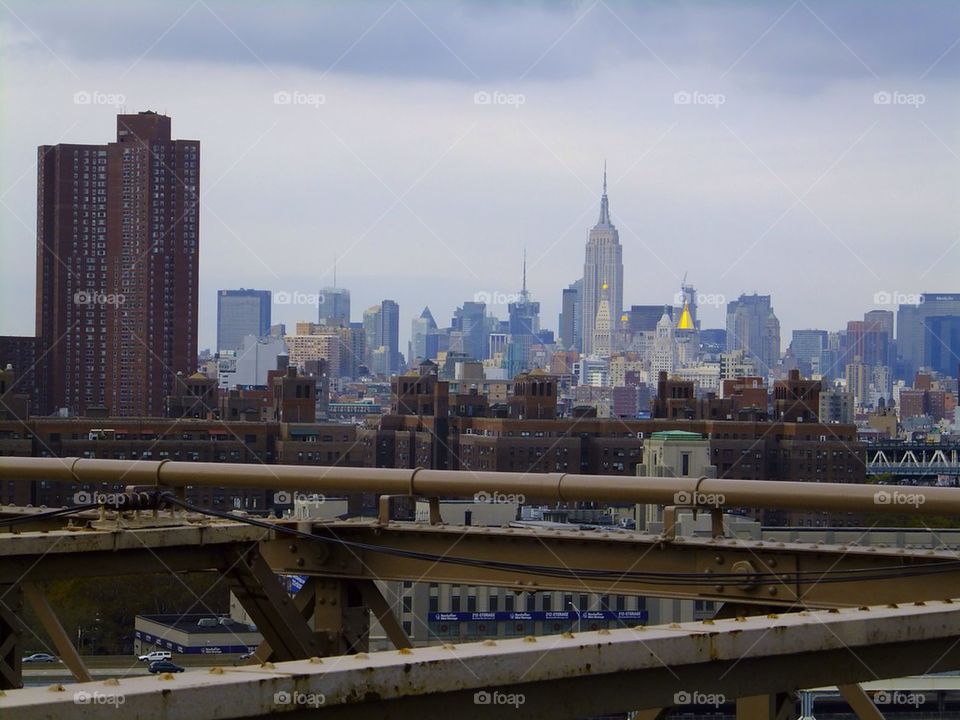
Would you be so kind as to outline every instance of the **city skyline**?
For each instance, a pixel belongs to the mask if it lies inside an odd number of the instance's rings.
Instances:
[[[499,8],[472,9],[470,20],[483,22],[490,31],[472,44],[457,13],[417,5],[297,10],[307,26],[332,13],[342,24],[343,40],[297,60],[252,29],[267,21],[259,9],[225,14],[224,6],[142,6],[134,19],[117,7],[118,22],[97,25],[65,8],[57,17],[15,2],[16,16],[2,16],[9,37],[4,105],[19,110],[3,127],[0,223],[5,259],[0,272],[0,333],[27,334],[33,326],[17,298],[33,296],[33,277],[13,269],[32,260],[34,147],[51,142],[97,142],[121,100],[129,112],[154,108],[175,118],[178,135],[204,141],[205,168],[201,217],[205,241],[200,261],[200,348],[215,346],[216,290],[238,286],[312,295],[332,282],[332,250],[341,247],[337,285],[351,290],[355,309],[392,297],[401,307],[399,347],[407,347],[410,322],[426,304],[441,319],[479,292],[505,297],[519,289],[519,246],[529,248],[528,288],[554,330],[562,289],[578,279],[585,232],[598,211],[597,170],[609,157],[613,217],[624,249],[624,305],[668,303],[685,271],[701,293],[732,300],[746,291],[773,295],[785,345],[794,328],[836,328],[873,307],[875,294],[950,292],[959,247],[950,207],[960,176],[955,137],[957,55],[945,21],[922,6],[874,18],[869,30],[823,4],[738,8],[735,23],[696,3],[683,29],[658,34],[674,17],[669,9],[613,5],[526,11],[519,24],[531,33],[528,50],[490,53],[489,44],[510,36],[508,16]],[[399,66],[384,64],[375,47],[386,31],[417,46]],[[274,306],[275,322],[312,321],[316,307]],[[801,73],[777,44],[786,36],[811,59]],[[702,327],[722,327],[725,307],[700,304]],[[784,254],[798,254],[811,273],[779,273]],[[363,119],[382,117],[375,95],[396,109],[393,126]],[[212,37],[202,53],[188,41],[195,25]],[[193,84],[178,82],[176,56],[190,61]],[[289,22],[276,32],[298,48],[301,37]],[[396,273],[412,250],[420,261],[405,274]],[[574,65],[568,43],[590,49]],[[707,31],[714,42],[705,49],[692,41]],[[908,41],[917,32],[926,38],[922,52]],[[120,26],[131,39],[109,43]],[[64,33],[65,21],[89,32]],[[206,99],[214,87],[219,101],[212,108]],[[642,92],[627,78],[643,77]]]

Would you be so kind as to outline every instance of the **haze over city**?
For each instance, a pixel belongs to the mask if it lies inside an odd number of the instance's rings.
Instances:
[[[603,162],[608,163],[610,210],[623,246],[624,304],[670,304],[685,274],[700,293],[731,299],[750,291],[772,295],[786,348],[792,329],[836,327],[876,306],[875,294],[950,291],[960,252],[956,211],[960,181],[956,30],[960,9],[949,3],[890,5],[878,14],[873,3],[776,3],[641,5],[608,2],[548,4],[241,4],[202,2],[55,4],[9,1],[1,12],[3,75],[0,134],[0,224],[4,261],[0,266],[0,333],[25,334],[33,330],[34,261],[36,147],[54,143],[97,143],[108,139],[116,113],[153,110],[171,115],[174,137],[202,140],[199,347],[215,349],[217,288],[254,287],[307,295],[331,284],[337,255],[337,284],[352,290],[354,314],[388,296],[400,305],[400,348],[406,348],[411,320],[428,304],[440,325],[477,292],[500,298],[520,290],[522,248],[528,251],[528,289],[541,306],[542,326],[555,329],[562,289],[581,276],[584,241],[598,214]],[[274,304],[274,323],[315,319],[315,307]],[[700,304],[702,327],[724,327],[725,305]],[[507,305],[490,305],[488,311],[505,318]]]

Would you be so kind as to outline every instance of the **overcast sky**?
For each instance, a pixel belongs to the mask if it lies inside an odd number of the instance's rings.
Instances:
[[[2,0],[0,9],[0,334],[32,334],[35,277],[36,147],[41,144],[106,142],[115,138],[115,112],[152,109],[172,116],[174,137],[202,141],[200,347],[215,345],[216,290],[246,286],[307,295],[332,282],[332,259],[338,255],[338,283],[352,291],[354,319],[383,297],[400,302],[403,352],[411,320],[427,303],[442,326],[457,305],[483,291],[499,298],[520,289],[522,248],[528,248],[528,288],[542,304],[544,327],[555,328],[561,289],[582,275],[583,245],[598,213],[603,160],[608,161],[610,207],[624,247],[624,305],[670,303],[684,274],[710,301],[755,291],[772,294],[786,346],[793,328],[838,328],[875,306],[876,293],[957,291],[960,262],[960,5],[953,2],[562,3],[278,2],[58,2]],[[314,320],[317,308],[309,305],[274,306],[274,321]],[[701,308],[704,327],[723,326],[722,306]]]

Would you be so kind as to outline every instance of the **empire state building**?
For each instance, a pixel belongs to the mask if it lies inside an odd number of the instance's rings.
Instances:
[[[619,242],[619,234],[610,219],[607,189],[606,166],[604,166],[603,189],[599,219],[596,225],[590,230],[586,248],[583,281],[582,313],[583,323],[582,335],[583,341],[583,355],[595,354],[595,331],[597,314],[600,307],[601,294],[605,293],[609,303],[609,313],[612,318],[621,317],[623,306],[623,276],[622,247]],[[608,289],[603,291],[605,283]]]

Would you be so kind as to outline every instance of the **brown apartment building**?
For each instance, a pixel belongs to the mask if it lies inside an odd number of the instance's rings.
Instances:
[[[171,139],[171,118],[150,111],[117,116],[117,141],[98,145],[63,144],[38,147],[36,334],[41,365],[37,370],[47,394],[37,414],[48,414],[64,407],[72,414],[85,414],[89,408],[105,407],[111,416],[162,417],[165,397],[173,394],[176,372],[192,373],[195,369],[197,349],[200,142]]]

